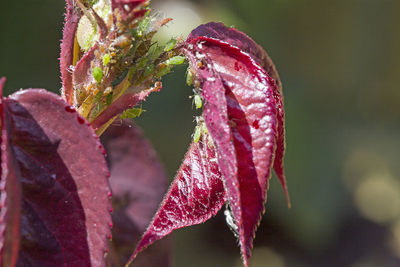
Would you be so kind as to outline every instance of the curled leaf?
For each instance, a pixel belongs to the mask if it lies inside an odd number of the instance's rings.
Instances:
[[[103,154],[103,148],[92,130],[78,113],[57,96],[44,90],[32,89],[18,92],[3,101],[6,119],[5,127],[10,134],[10,148],[14,154],[9,156],[16,162],[14,169],[22,188],[21,245],[18,262],[18,266],[105,266],[104,255],[107,250],[107,239],[111,233],[110,228],[111,218],[110,214],[111,204],[108,198],[110,190],[108,183],[108,171]]]
[[[279,89],[281,89],[281,82],[276,68],[273,62],[265,50],[258,44],[254,40],[244,33],[234,28],[225,26],[223,23],[211,22],[199,26],[189,34],[188,39],[194,39],[198,37],[208,37],[226,42],[233,46],[237,47],[244,52],[249,54],[267,73],[270,77],[274,78],[275,81]]]
[[[135,258],[139,252],[156,241],[166,236],[176,229],[188,226],[199,224],[204,222],[216,214],[225,202],[225,192],[218,166],[216,158],[216,153],[211,139],[208,134],[203,133],[200,142],[192,143],[176,176],[158,211],[143,236],[132,256],[131,261]]]
[[[285,140],[284,117],[285,117],[283,105],[282,86],[276,67],[266,51],[251,38],[244,33],[234,28],[230,28],[221,23],[212,22],[201,25],[191,32],[188,39],[193,39],[204,36],[220,40],[238,48],[244,52],[249,54],[253,60],[255,60],[264,70],[268,75],[274,79],[275,85],[271,84],[273,90],[277,112],[277,124],[276,147],[274,163],[274,169],[281,183],[285,193],[289,207],[290,207],[290,201],[285,178],[283,166],[283,161],[285,149]]]
[[[216,145],[219,165],[225,181],[226,192],[238,233],[238,237],[245,266],[248,266],[255,231],[263,214],[270,171],[274,160],[277,131],[277,113],[274,92],[275,81],[266,72],[250,55],[239,48],[224,41],[209,37],[200,36],[195,29],[195,34],[190,35],[187,41],[185,52],[189,59],[191,69],[196,75],[197,82],[201,85],[203,96],[205,100],[204,109],[205,122]],[[218,34],[218,27],[215,32],[218,37],[230,36],[229,27],[222,34]]]
[[[159,88],[152,88],[136,93],[128,92],[120,97],[101,113],[98,116],[92,123],[92,127],[96,130],[111,120],[115,119],[116,117],[124,111],[132,107],[145,100],[149,94],[155,91],[159,91]]]

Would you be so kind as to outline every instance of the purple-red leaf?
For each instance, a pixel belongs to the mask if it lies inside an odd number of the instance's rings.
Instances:
[[[224,41],[209,37],[201,36],[195,32],[188,38],[185,52],[198,83],[202,89],[202,94],[205,100],[204,111],[205,122],[216,145],[220,169],[225,181],[227,196],[237,228],[242,253],[245,266],[248,266],[255,231],[263,214],[270,172],[274,160],[277,131],[277,113],[274,92],[277,88],[274,80],[250,55],[239,48]],[[229,36],[230,28],[225,28],[228,32],[218,35],[218,27],[216,31],[218,37]]]
[[[2,90],[5,82],[5,78],[0,78],[0,113],[2,129],[1,146],[1,170],[0,193],[0,266],[15,266],[17,259],[19,247],[20,231],[20,221],[21,197],[20,186],[16,172],[18,171],[15,167],[15,162],[12,151],[10,147],[10,130],[4,127],[5,123],[4,112],[2,100]]]
[[[152,218],[167,188],[167,178],[163,167],[159,162],[156,154],[149,141],[144,138],[141,132],[137,127],[125,122],[124,124],[110,127],[101,138],[107,151],[107,157],[111,172],[110,182],[113,195],[113,237],[112,244],[113,248],[110,250],[109,261],[114,266],[120,266],[128,260],[132,252]],[[133,266],[148,267],[169,266],[170,260],[170,243],[166,239],[147,250],[145,254],[137,258]]]
[[[65,25],[64,23],[63,38],[61,43],[60,64],[60,69],[63,87],[62,92],[63,96],[68,104],[72,105],[73,87],[72,78],[72,74],[69,70],[70,66],[73,65],[73,60],[75,35],[76,31],[79,21],[80,17],[80,13],[74,4],[74,0],[66,0],[67,6],[66,5]]]
[[[135,258],[139,252],[156,241],[164,237],[176,229],[201,223],[206,221],[217,213],[225,202],[225,197],[224,188],[220,172],[218,166],[213,142],[207,133],[203,133],[200,141],[192,143],[178,172],[171,186],[153,220],[147,229],[133,254],[131,260]]]
[[[97,117],[91,124],[94,130],[98,129],[105,124],[110,120],[121,114],[125,110],[130,108],[145,100],[152,92],[160,90],[160,87],[155,87],[138,92],[128,92],[121,96],[101,113]]]
[[[197,37],[208,37],[220,40],[230,44],[237,47],[248,54],[266,71],[268,75],[275,79],[277,85],[280,90],[281,86],[279,75],[273,62],[265,50],[259,45],[251,38],[244,33],[234,28],[230,28],[226,26],[222,23],[211,22],[206,24],[201,25],[191,32],[188,39],[194,39]]]
[[[193,39],[203,36],[221,40],[233,46],[235,46],[244,52],[249,54],[267,73],[271,77],[275,80],[276,86],[273,86],[274,95],[277,112],[277,124],[276,147],[274,165],[274,169],[282,185],[289,206],[290,208],[290,201],[285,178],[283,166],[283,161],[285,149],[285,143],[284,114],[282,90],[282,85],[276,68],[273,62],[265,50],[250,37],[234,28],[227,27],[222,23],[211,22],[206,24],[201,25],[191,32],[188,39]]]
[[[107,239],[111,233],[110,228],[111,218],[110,213],[111,205],[108,195],[110,191],[107,178],[108,171],[103,154],[103,148],[92,130],[81,116],[58,96],[44,90],[36,90],[32,89],[18,92],[3,101],[6,120],[5,127],[10,134],[10,147],[13,153],[12,159],[16,161],[15,170],[22,187],[21,246],[18,262],[19,266],[105,266],[104,255],[107,249]]]

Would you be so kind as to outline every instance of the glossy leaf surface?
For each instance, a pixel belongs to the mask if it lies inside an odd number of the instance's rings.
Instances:
[[[5,116],[9,123],[5,125],[10,133],[10,144],[13,154],[13,159],[16,163],[15,170],[22,188],[21,245],[18,262],[18,266],[105,266],[104,255],[107,249],[107,244],[110,233],[111,214],[110,214],[111,204],[107,196],[110,191],[107,178],[108,171],[103,154],[103,148],[92,130],[81,116],[59,97],[44,90],[31,89],[15,93],[4,101]]]
[[[255,231],[263,213],[270,172],[274,160],[276,137],[277,113],[274,95],[274,90],[277,90],[275,82],[250,55],[239,48],[228,43],[214,38],[191,35],[187,41],[186,52],[192,69],[202,89],[202,94],[206,102],[204,108],[204,118],[211,135],[215,141],[218,153],[219,164],[225,181],[228,199],[238,231],[244,263],[247,267]],[[226,116],[222,115],[226,107]],[[225,133],[228,128],[230,133]]]
[[[283,104],[282,85],[278,72],[273,62],[265,50],[251,38],[242,32],[234,28],[230,28],[221,23],[211,22],[206,24],[201,25],[191,32],[188,39],[194,39],[198,37],[208,37],[220,40],[225,42],[240,49],[242,52],[247,53],[266,71],[268,75],[274,79],[276,86],[272,86],[277,112],[277,124],[276,147],[274,165],[274,169],[281,183],[289,205],[290,207],[290,201],[287,189],[283,166],[283,161],[285,150],[285,135],[284,120],[285,116]]]
[[[147,229],[137,247],[131,259],[133,260],[139,252],[156,241],[166,236],[176,229],[201,223],[206,221],[217,213],[225,202],[225,197],[224,188],[217,162],[214,146],[208,134],[204,133],[200,141],[192,143],[178,172],[171,186],[153,220]]]

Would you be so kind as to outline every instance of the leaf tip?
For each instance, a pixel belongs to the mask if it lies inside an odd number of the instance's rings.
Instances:
[[[6,77],[1,77],[0,80],[0,93],[1,93],[6,82]]]

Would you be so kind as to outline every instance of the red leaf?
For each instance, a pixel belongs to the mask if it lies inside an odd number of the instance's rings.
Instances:
[[[141,132],[137,127],[130,124],[124,123],[125,124],[110,127],[101,138],[107,151],[111,174],[110,182],[113,194],[113,239],[112,241],[113,249],[110,250],[109,261],[113,262],[114,266],[121,266],[121,262],[126,262],[131,254],[136,244],[140,239],[142,234],[145,230],[158,206],[167,188],[167,178],[163,166],[160,164],[156,154],[149,141],[144,138]],[[170,262],[170,243],[166,240],[162,240],[165,242],[160,242],[146,251],[146,255],[142,255],[135,262],[133,266],[150,267],[169,266]]]
[[[22,193],[21,246],[18,265],[23,266],[105,266],[104,255],[107,248],[107,238],[110,234],[110,228],[111,218],[110,213],[111,205],[107,195],[110,191],[107,178],[108,172],[104,158],[102,154],[103,148],[92,130],[80,115],[57,96],[44,90],[31,90],[19,92],[4,100],[5,114],[9,123],[4,125],[11,134],[11,147],[14,154],[13,159],[17,162],[15,170],[21,183]]]
[[[148,89],[144,90],[137,93],[127,92],[121,96],[109,106],[100,114],[96,118],[91,124],[94,130],[98,129],[116,116],[121,114],[125,110],[130,108],[145,100],[152,92],[160,90],[160,87],[155,87]]]
[[[290,208],[290,201],[285,178],[283,166],[283,161],[285,149],[285,144],[284,113],[282,91],[282,85],[276,68],[273,62],[265,50],[250,37],[234,28],[228,28],[222,23],[211,22],[199,26],[189,35],[188,39],[193,39],[204,36],[220,40],[238,48],[244,52],[249,54],[267,73],[271,77],[275,80],[276,86],[273,86],[273,89],[277,112],[277,120],[278,118],[276,141],[277,145],[275,153],[274,169],[282,185],[289,206]]]
[[[1,175],[0,198],[0,266],[15,266],[17,259],[19,247],[20,231],[20,220],[21,198],[20,185],[17,176],[15,166],[15,162],[13,158],[13,154],[10,148],[10,135],[6,128],[7,127],[2,127],[1,148]],[[3,105],[1,102],[0,105],[1,125],[5,125]],[[5,82],[5,78],[0,78],[0,97],[2,100],[2,90]]]
[[[93,47],[89,48],[91,49],[83,55],[76,64],[74,68],[74,71],[72,75],[73,86],[77,87],[82,84],[90,84],[90,82],[94,79],[92,73],[91,66],[91,62],[95,59],[95,55],[94,53],[98,48],[98,43],[96,43]]]
[[[186,52],[192,69],[196,75],[202,89],[202,94],[206,102],[204,108],[205,121],[217,148],[219,165],[225,181],[228,198],[238,230],[241,249],[245,266],[248,266],[248,260],[250,256],[254,234],[264,209],[265,197],[275,152],[277,115],[274,93],[275,82],[249,55],[238,48],[223,41],[212,38],[199,36],[194,38],[190,37],[187,41]],[[224,111],[228,119],[221,115]],[[226,134],[226,128],[230,129],[230,133]],[[222,94],[226,96],[222,99]]]
[[[133,254],[131,260],[135,258],[139,252],[156,241],[164,237],[176,229],[188,226],[199,224],[204,222],[216,214],[225,202],[225,191],[219,170],[216,158],[216,153],[210,137],[205,132],[200,142],[192,143],[178,172],[171,186],[153,220],[147,229]]]
[[[65,25],[64,23],[63,38],[61,43],[60,64],[60,68],[63,88],[62,93],[64,97],[68,104],[72,104],[73,87],[72,80],[72,74],[69,70],[69,68],[73,63],[73,54],[75,35],[77,27],[79,22],[80,16],[80,12],[75,7],[73,0],[66,0],[67,6],[66,5]]]

